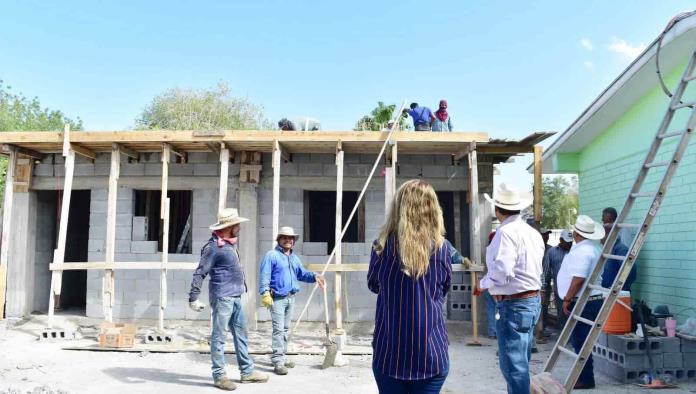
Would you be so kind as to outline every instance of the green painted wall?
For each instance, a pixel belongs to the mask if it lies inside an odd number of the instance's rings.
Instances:
[[[687,317],[696,315],[696,310],[685,310],[696,305],[696,138],[692,138],[686,155],[673,179],[657,218],[654,222],[638,260],[638,278],[633,288],[634,297],[644,298],[651,306],[667,304],[673,313],[682,312],[678,317],[681,322]],[[577,155],[580,196],[580,212],[599,220],[603,208],[611,206],[620,211],[670,101],[659,87],[656,79],[655,88],[637,102]],[[655,191],[664,168],[653,169],[643,185],[643,191]],[[637,222],[645,212],[650,201],[644,198],[635,204],[629,222]],[[658,161],[668,160],[675,148],[675,139],[664,144],[660,150]],[[689,110],[679,110],[670,130],[684,128]],[[668,74],[667,80],[670,87],[676,86],[686,64],[684,63]],[[690,101],[696,99],[696,86],[691,85],[685,96]]]

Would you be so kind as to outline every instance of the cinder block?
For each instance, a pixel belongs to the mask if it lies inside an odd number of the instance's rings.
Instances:
[[[145,163],[145,175],[148,176],[161,176],[161,164],[149,163]],[[169,175],[173,175],[170,171]]]
[[[447,176],[447,167],[441,166],[423,166],[422,169],[422,173],[423,177],[428,178],[442,178]]]
[[[120,175],[125,176],[145,176],[145,163],[127,163],[121,165]]]
[[[371,170],[371,166],[366,164],[347,164],[344,169],[344,175],[348,177],[360,177],[367,176]]]
[[[282,162],[281,165],[281,176],[297,176],[299,172],[298,165],[297,163],[292,162],[286,163]]]
[[[302,254],[305,256],[324,256],[328,254],[327,250],[328,248],[327,243],[323,242],[303,242],[302,249]]]
[[[662,349],[663,353],[681,353],[681,342],[680,338],[674,337],[673,338],[667,337],[660,337],[659,339],[662,343]]]
[[[398,175],[405,177],[418,177],[422,176],[422,167],[418,165],[404,164],[398,164]]]
[[[607,334],[601,331],[596,342],[596,344],[601,346],[606,347],[608,343]]]
[[[298,172],[299,176],[323,176],[323,163],[300,163],[299,165]]]
[[[219,165],[213,164],[205,163],[203,164],[193,164],[194,170],[193,172],[194,176],[215,176],[219,175]]]
[[[683,367],[687,369],[695,369],[696,371],[696,353],[692,352],[684,352],[686,353],[681,353],[683,356]]]
[[[463,321],[471,321],[471,303],[458,303],[448,302],[447,315],[448,319],[452,320]]]
[[[132,241],[130,244],[130,251],[133,253],[143,253],[147,254],[152,253],[157,253],[158,241]]]
[[[170,163],[169,168],[169,175],[174,176],[190,176],[194,175],[194,166],[189,164],[174,163]]]
[[[34,176],[43,176],[52,177],[54,174],[54,168],[53,164],[46,164],[40,163],[42,164],[35,164],[33,172]]]
[[[684,366],[683,353],[662,353],[663,361],[663,368],[683,368]]]
[[[191,163],[207,163],[208,161],[207,152],[189,152],[188,155],[188,162]]]
[[[627,337],[622,335],[608,335],[608,344],[607,346],[615,352],[627,355],[636,354],[645,354],[645,344],[642,338]],[[662,343],[659,338],[649,338],[650,347],[653,354],[658,354],[662,353]]]
[[[143,241],[147,240],[148,230],[148,217],[140,216],[134,216],[132,220],[132,226],[131,239],[134,241]]]
[[[696,353],[696,341],[686,340],[688,339],[681,338],[681,352],[684,353]]]
[[[131,238],[131,228],[127,226],[116,226],[116,231],[115,238],[118,240],[130,240]],[[104,232],[105,234],[105,230],[104,228]]]
[[[448,299],[450,303],[456,302],[457,303],[462,303],[471,304],[471,284],[452,284],[448,295]]]

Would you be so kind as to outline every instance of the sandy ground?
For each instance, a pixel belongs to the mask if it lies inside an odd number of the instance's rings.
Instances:
[[[45,316],[35,316],[31,320],[0,322],[0,393],[126,393],[130,394],[160,392],[165,393],[191,393],[220,392],[211,384],[209,355],[201,353],[105,352],[62,350],[65,345],[79,346],[94,345],[94,329],[99,321],[69,316],[59,316],[59,327],[82,327],[83,339],[57,342],[37,341],[37,334],[45,324]],[[281,393],[285,394],[332,393],[377,393],[371,371],[371,355],[347,356],[350,366],[323,370],[319,368],[324,357],[320,355],[293,356],[297,366],[286,376],[271,375],[269,382],[264,384],[240,384],[235,393]],[[470,338],[463,334],[461,326],[449,326],[451,369],[442,393],[505,393],[505,385],[498,370],[495,342],[481,338],[482,347],[470,347],[465,344]],[[167,327],[176,335],[177,340],[199,336],[207,331],[207,327],[179,321]],[[303,326],[298,339],[304,349],[315,348],[321,341],[322,330],[320,325]],[[645,391],[634,386],[616,384],[598,374],[599,388],[590,392],[603,393],[635,393]],[[358,350],[369,344],[369,325],[357,325],[349,328],[349,344]],[[269,326],[262,323],[257,331],[250,333],[251,349],[266,350],[270,341]],[[542,352],[533,356],[532,368],[536,373],[541,369],[551,344],[541,345]],[[272,367],[268,355],[256,355],[255,361],[259,370],[271,373]],[[228,375],[234,379],[240,379],[234,355],[228,355]],[[669,393],[683,393],[696,392],[696,384],[688,384]]]

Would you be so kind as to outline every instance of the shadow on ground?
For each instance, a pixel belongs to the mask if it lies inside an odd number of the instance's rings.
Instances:
[[[152,382],[170,383],[176,385],[185,385],[199,387],[212,386],[212,378],[206,376],[182,374],[170,372],[162,369],[150,368],[133,368],[115,367],[104,369],[105,373],[121,382],[131,384],[138,384]]]

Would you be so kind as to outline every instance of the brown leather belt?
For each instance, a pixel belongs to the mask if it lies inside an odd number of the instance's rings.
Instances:
[[[539,295],[539,291],[537,290],[529,290],[531,291],[527,291],[519,293],[508,295],[496,295],[495,297],[497,302],[498,301],[513,300],[531,298]]]

